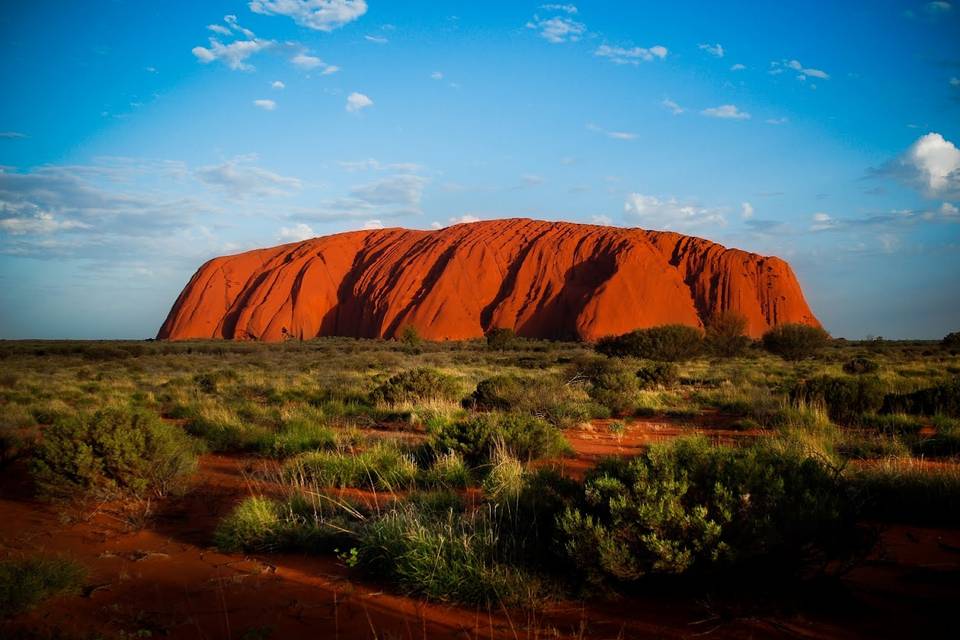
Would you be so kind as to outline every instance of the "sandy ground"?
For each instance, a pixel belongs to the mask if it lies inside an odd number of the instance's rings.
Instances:
[[[837,593],[809,593],[810,604],[792,612],[762,613],[763,607],[733,611],[717,604],[660,593],[598,602],[560,601],[539,612],[471,609],[403,597],[374,579],[360,579],[335,558],[290,554],[251,556],[218,553],[210,544],[216,524],[239,500],[263,488],[250,479],[260,463],[251,457],[203,455],[191,490],[186,495],[152,505],[154,515],[143,524],[110,504],[82,513],[36,501],[22,466],[14,465],[0,474],[0,555],[42,552],[70,556],[90,570],[83,595],[54,598],[33,611],[0,624],[0,637],[116,637],[149,631],[152,637],[204,639],[317,638],[651,638],[769,638],[958,637],[953,608],[960,599],[960,530],[891,526],[880,530],[880,542],[870,557],[833,586]],[[567,432],[577,455],[561,461],[568,473],[577,476],[606,455],[634,455],[650,443],[698,430],[718,441],[755,437],[755,433],[670,421],[647,420],[630,423],[622,436],[613,435],[603,420]]]

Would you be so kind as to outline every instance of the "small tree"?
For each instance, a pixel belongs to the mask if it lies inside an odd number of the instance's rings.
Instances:
[[[749,347],[751,340],[746,334],[747,324],[747,317],[730,309],[714,314],[707,324],[705,340],[708,350],[716,355],[727,357],[733,357],[741,355]]]
[[[399,332],[399,341],[409,348],[416,348],[422,345],[423,340],[416,329],[416,328],[411,325],[407,325]]]
[[[684,361],[695,358],[702,351],[703,339],[701,331],[694,327],[678,324],[673,324],[638,330],[622,335],[603,338],[595,345],[596,351],[605,355],[621,357],[635,357],[667,362]]]
[[[485,336],[488,348],[492,350],[507,350],[516,346],[517,337],[514,331],[510,328],[496,327],[489,330]]]
[[[830,339],[829,333],[819,327],[814,327],[802,324],[781,324],[765,333],[762,338],[763,347],[768,351],[791,361],[798,361],[816,356],[827,344]]]
[[[942,339],[941,344],[945,349],[954,350],[960,350],[960,331],[954,332],[948,334]]]

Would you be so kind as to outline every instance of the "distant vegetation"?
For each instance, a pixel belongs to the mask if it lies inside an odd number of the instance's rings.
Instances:
[[[404,332],[394,341],[327,339],[277,344],[214,342],[75,343],[13,342],[0,344],[0,464],[28,469],[43,497],[161,498],[188,489],[202,449],[246,456],[256,488],[221,521],[212,542],[225,551],[334,553],[354,572],[392,581],[403,592],[478,605],[530,605],[559,594],[612,593],[667,579],[694,589],[752,582],[755,589],[830,573],[861,557],[870,544],[868,521],[960,524],[960,358],[934,342],[834,341],[822,329],[786,324],[750,341],[743,318],[728,313],[710,320],[705,332],[676,324],[599,340],[596,345],[525,340],[499,328],[471,342],[430,343]],[[75,588],[80,574],[63,564],[3,564],[0,583],[7,611],[19,611],[47,594]],[[578,438],[622,442],[646,418],[689,435],[648,448],[637,456],[608,458],[577,476],[566,467]],[[732,444],[720,445],[703,435],[718,426]]]

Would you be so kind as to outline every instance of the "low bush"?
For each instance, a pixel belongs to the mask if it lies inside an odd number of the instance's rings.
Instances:
[[[489,463],[496,448],[501,447],[523,460],[559,455],[567,452],[570,448],[559,429],[544,420],[526,414],[516,413],[492,413],[478,415],[462,420],[432,426],[430,434],[430,447],[439,454],[453,452],[460,455],[469,464],[476,466]]]
[[[227,552],[266,552],[291,551],[329,552],[352,542],[355,537],[354,531],[358,525],[352,509],[339,509],[326,502],[296,494],[285,500],[275,500],[259,496],[247,498],[235,507],[231,513],[220,522],[214,534],[214,543],[221,550]]]
[[[956,468],[928,467],[921,462],[909,459],[888,459],[870,465],[852,469],[846,473],[847,481],[856,492],[863,505],[863,516],[884,522],[938,525],[960,525],[960,472]]]
[[[960,377],[956,377],[951,380],[939,385],[904,394],[888,394],[883,401],[881,413],[901,413],[913,415],[926,415],[930,416],[940,414],[953,417],[960,417]]]
[[[831,337],[823,329],[802,324],[781,324],[765,333],[762,338],[762,344],[764,349],[789,361],[797,361],[815,357],[828,343]]]
[[[636,376],[642,389],[650,389],[663,388],[668,389],[676,386],[679,381],[679,371],[677,365],[672,363],[660,362],[651,362],[640,367],[636,372]]]
[[[743,355],[751,344],[751,340],[746,334],[748,321],[746,317],[732,310],[727,310],[718,313],[711,317],[706,326],[705,345],[708,351],[713,354],[724,357],[735,357]]]
[[[518,340],[516,335],[513,329],[496,327],[489,330],[485,335],[487,346],[490,350],[502,351],[516,348]]]
[[[0,620],[31,609],[47,598],[59,595],[79,592],[86,575],[86,570],[75,562],[60,558],[31,557],[16,559],[8,559],[0,561]]]
[[[574,366],[571,376],[589,381],[588,394],[598,404],[608,409],[612,415],[622,416],[631,414],[636,408],[639,385],[637,377],[620,359],[605,357],[582,358]]]
[[[471,473],[469,468],[462,456],[454,451],[438,454],[429,468],[423,474],[424,481],[431,485],[449,488],[466,488],[471,482]]]
[[[764,447],[738,449],[712,446],[704,439],[687,439],[656,446],[633,460],[609,459],[587,475],[581,504],[567,509],[559,519],[566,553],[590,582],[632,582],[649,575],[714,574],[730,570],[764,573],[777,579],[802,573],[848,552],[856,537],[853,506],[836,474],[817,460],[787,451]]]
[[[78,494],[89,493],[102,495],[131,494],[138,496],[149,494],[160,496],[181,488],[196,466],[199,445],[177,427],[165,423],[152,413],[122,409],[105,409],[92,414],[81,414],[60,420],[45,430],[42,438],[35,448],[31,466],[34,479],[43,493],[56,497],[74,497]]]
[[[528,414],[546,420],[552,424],[562,428],[589,418],[596,408],[588,404],[589,397],[578,385],[568,384],[556,376],[520,376],[513,374],[504,374],[481,380],[476,389],[463,404],[483,411],[509,411]]]
[[[418,471],[417,467],[411,456],[392,443],[381,441],[368,448],[357,451],[353,450],[320,451],[301,454],[285,463],[284,469],[287,476],[323,486],[346,487],[371,487],[387,490],[394,490],[408,488],[414,484]]]
[[[395,405],[437,402],[449,402],[458,400],[461,393],[461,387],[456,379],[432,369],[420,368],[402,372],[395,375],[374,390],[370,399],[377,404]]]
[[[687,325],[673,324],[638,330],[622,335],[602,338],[595,345],[596,351],[607,356],[624,357],[632,357],[671,362],[689,360],[699,355],[703,347],[703,336],[699,329]]]
[[[946,349],[951,350],[960,350],[960,331],[956,332],[952,332],[946,335],[941,341],[941,346]]]
[[[820,376],[799,382],[791,392],[792,400],[824,405],[831,419],[840,424],[854,424],[861,420],[864,414],[874,413],[882,407],[885,395],[883,386],[879,378],[866,376],[848,377]]]
[[[874,373],[879,369],[879,365],[874,361],[863,356],[855,356],[842,365],[842,370],[846,373],[854,375],[858,375]]]

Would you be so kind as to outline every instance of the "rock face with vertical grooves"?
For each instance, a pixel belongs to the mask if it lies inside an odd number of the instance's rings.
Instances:
[[[173,306],[157,337],[164,339],[218,338],[275,341],[322,336],[393,337],[410,325],[424,338],[435,340],[477,338],[493,327],[509,328],[526,337],[591,340],[656,325],[679,323],[702,327],[714,312],[731,309],[747,317],[749,334],[755,337],[779,323],[800,323],[819,326],[789,265],[784,260],[727,248],[707,240],[669,232],[521,219],[510,219],[457,225],[430,232],[395,228],[342,233],[210,260],[195,273]]]

